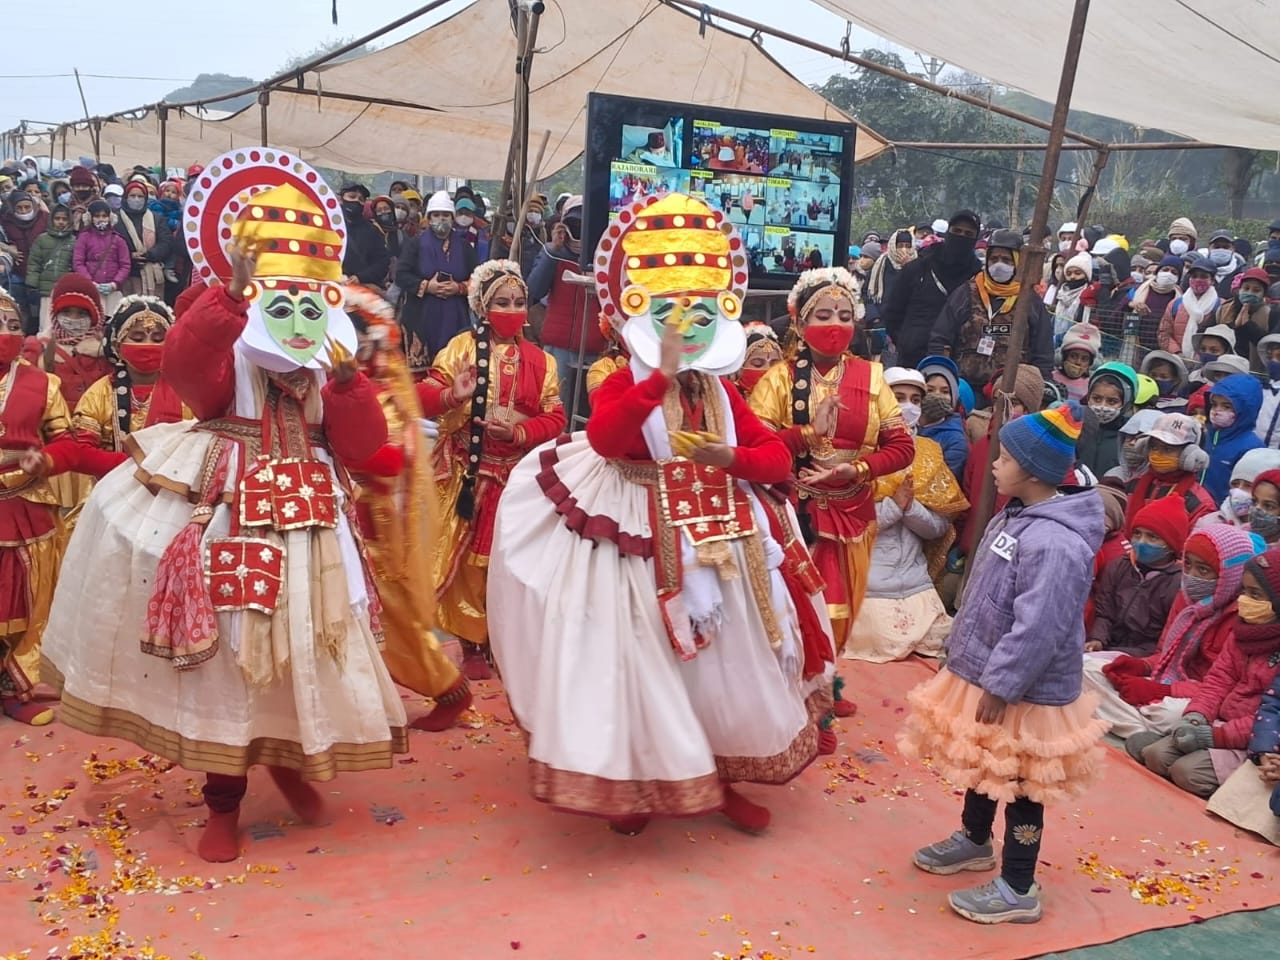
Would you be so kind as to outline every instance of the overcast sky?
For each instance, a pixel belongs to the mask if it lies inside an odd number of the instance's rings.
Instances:
[[[336,39],[363,36],[425,4],[425,0],[338,0],[339,25],[331,23],[331,0],[222,0],[215,4],[163,4],[138,17],[109,18],[96,0],[66,0],[50,25],[27,19],[24,29],[35,28],[23,43],[10,36],[1,76],[6,82],[6,96],[0,104],[0,129],[8,129],[21,120],[57,122],[82,118],[83,112],[71,69],[81,70],[90,114],[99,115],[155,102],[171,90],[191,82],[199,73],[223,73],[265,79],[290,59]],[[804,0],[714,0],[713,5],[838,48],[845,29],[843,20]],[[794,45],[768,40],[765,47],[803,82],[820,82],[841,69],[839,62]],[[403,38],[466,6],[466,0],[452,0],[442,8],[377,41],[382,45]],[[851,42],[854,49],[891,46],[863,29],[855,29]],[[469,51],[459,56],[475,55],[483,65],[484,51]],[[124,75],[155,79],[110,79]]]

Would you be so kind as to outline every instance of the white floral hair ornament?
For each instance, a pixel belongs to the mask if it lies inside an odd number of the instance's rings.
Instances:
[[[865,315],[865,308],[862,302],[856,278],[844,267],[834,266],[804,271],[799,277],[788,296],[787,305],[789,315],[797,322],[805,320],[819,293],[826,289],[833,288],[853,302],[855,321],[861,321]]]
[[[473,272],[469,281],[468,303],[473,314],[479,318],[487,315],[489,301],[499,288],[507,281],[515,282],[527,295],[527,285],[522,275],[521,265],[515,261],[504,259],[486,261],[478,266]]]

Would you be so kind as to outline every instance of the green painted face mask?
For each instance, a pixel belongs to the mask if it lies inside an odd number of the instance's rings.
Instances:
[[[263,295],[262,312],[267,332],[287,356],[303,367],[316,356],[325,342],[329,310],[320,292],[272,290]]]
[[[716,297],[678,297],[674,298],[653,298],[650,313],[657,335],[662,338],[666,323],[679,309],[679,322],[686,325],[683,335],[682,366],[693,363],[706,352],[715,338],[719,313]]]

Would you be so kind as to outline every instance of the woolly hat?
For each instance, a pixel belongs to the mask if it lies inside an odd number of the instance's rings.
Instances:
[[[454,204],[447,191],[443,190],[439,190],[432,194],[427,203],[426,210],[427,214],[442,212],[454,214]]]
[[[1019,400],[1028,414],[1039,411],[1042,405],[1044,389],[1044,379],[1038,368],[1027,364],[1019,364],[1017,371],[1013,393],[1015,398]]]
[[[1136,512],[1133,521],[1131,531],[1143,528],[1152,532],[1167,544],[1175,554],[1180,554],[1189,534],[1190,522],[1182,497],[1166,497],[1151,501]]]
[[[1239,279],[1241,284],[1245,281],[1252,280],[1262,283],[1265,288],[1269,287],[1272,281],[1266,271],[1259,267],[1252,267],[1241,274]]]
[[[1082,271],[1085,275],[1087,279],[1092,277],[1093,267],[1093,261],[1091,255],[1086,252],[1082,252],[1075,255],[1068,260],[1064,266],[1064,270],[1073,267]]]
[[[1184,266],[1183,260],[1179,257],[1167,253],[1158,260],[1158,269],[1169,268],[1174,270],[1181,276]]]
[[[1198,233],[1194,223],[1188,218],[1184,217],[1180,217],[1173,220],[1167,232],[1168,237],[1172,237],[1176,235],[1183,236],[1190,236],[1193,247],[1198,237]]]
[[[1076,457],[1076,445],[1082,429],[1082,408],[1074,401],[1067,402],[1049,411],[1025,415],[1005,425],[1000,431],[999,440],[1001,447],[1009,453],[1027,473],[1043,483],[1055,486],[1060,484],[1074,465]]]
[[[93,327],[100,326],[103,321],[101,300],[96,284],[87,278],[77,273],[66,273],[53,286],[50,297],[50,314],[55,315],[67,308],[78,307],[87,311],[90,315]]]
[[[1192,336],[1193,348],[1200,353],[1203,337],[1213,337],[1223,340],[1228,346],[1229,351],[1234,351],[1236,344],[1236,334],[1232,327],[1225,324],[1216,324]]]
[[[150,183],[141,177],[130,178],[128,183],[124,186],[124,191],[126,195],[130,192],[139,191],[146,195],[150,192]]]
[[[362,202],[370,199],[371,193],[368,187],[363,184],[356,182],[348,182],[342,186],[339,192],[339,196],[352,192],[357,194]]]
[[[1244,481],[1252,485],[1263,473],[1280,470],[1280,450],[1262,447],[1246,451],[1237,461],[1232,470],[1230,478],[1231,482]]]
[[[926,357],[917,365],[917,369],[922,373],[926,380],[932,376],[938,375],[947,380],[953,401],[959,403],[959,371],[955,362],[949,357],[938,355]]]
[[[545,211],[546,201],[544,197],[535,194],[527,200],[527,212],[540,214]]]
[[[861,255],[866,257],[877,258],[883,253],[882,248],[879,242],[874,240],[864,243],[861,249]]]
[[[71,169],[69,176],[69,182],[72,187],[79,186],[87,186],[92,187],[97,184],[92,171],[79,165]]]
[[[1219,572],[1219,582],[1215,592],[1215,599],[1220,595],[1233,597],[1239,593],[1242,575],[1247,562],[1258,552],[1256,542],[1252,536],[1237,526],[1225,524],[1213,524],[1191,534],[1186,540],[1183,553],[1200,559]]]
[[[1245,570],[1253,575],[1265,592],[1271,602],[1273,613],[1280,616],[1280,547],[1272,547],[1255,556],[1246,563]]]
[[[1100,329],[1088,323],[1077,323],[1068,329],[1063,338],[1061,345],[1061,353],[1064,357],[1070,350],[1084,350],[1096,359],[1101,349],[1101,339],[1102,335]]]

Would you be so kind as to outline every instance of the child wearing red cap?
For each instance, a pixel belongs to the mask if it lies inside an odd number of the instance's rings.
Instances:
[[[1246,562],[1233,633],[1172,732],[1165,737],[1135,737],[1125,746],[1149,768],[1188,792],[1207,798],[1242,764],[1263,695],[1271,688],[1280,670],[1280,549],[1272,549]]]
[[[931,758],[934,770],[966,789],[960,831],[913,854],[916,867],[941,876],[996,868],[992,831],[999,801],[1005,801],[1005,835],[1000,875],[988,884],[950,894],[949,903],[958,914],[980,923],[1035,922],[1042,914],[1035,872],[1044,824],[1044,803],[1080,795],[1096,778],[1102,759],[1098,742],[1108,725],[1092,716],[1097,698],[1082,693],[1083,618],[1062,615],[1062,610],[1082,610],[1092,581],[1093,558],[1103,539],[1103,506],[1093,488],[1058,489],[1074,462],[1083,411],[1071,401],[1047,412],[1025,415],[1005,425],[998,436],[1002,451],[992,469],[998,493],[1010,499],[1007,507],[991,522],[970,561],[969,582],[950,637],[946,667],[908,695],[912,713],[898,743],[906,756]]]
[[[1255,540],[1241,528],[1218,524],[1190,535],[1184,547],[1181,587],[1154,653],[1146,658],[1121,655],[1108,662],[1098,655],[1085,657],[1085,685],[1100,695],[1099,716],[1111,723],[1111,734],[1128,739],[1140,734],[1168,734],[1224,647],[1236,622],[1236,603],[1245,562],[1256,553]]]
[[[1138,512],[1129,531],[1130,551],[1108,563],[1097,582],[1094,591],[1094,617],[1087,634],[1086,652],[1115,651],[1133,656],[1147,656],[1153,652],[1181,584],[1181,553],[1189,532],[1189,519],[1180,498],[1165,498],[1151,503]]]

